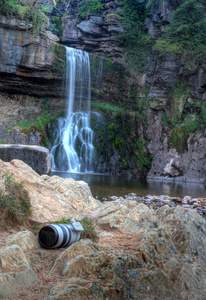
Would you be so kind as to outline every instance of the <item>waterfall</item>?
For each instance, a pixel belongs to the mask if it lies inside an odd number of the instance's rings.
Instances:
[[[91,92],[90,65],[89,54],[80,50],[77,50],[72,48],[66,47],[66,66],[65,83],[64,83],[66,94],[68,108],[67,109],[67,116],[58,118],[54,134],[56,137],[50,152],[52,157],[52,167],[53,171],[84,172],[89,172],[93,171],[93,164],[94,148],[92,143],[93,137],[93,132],[90,126],[90,110]]]

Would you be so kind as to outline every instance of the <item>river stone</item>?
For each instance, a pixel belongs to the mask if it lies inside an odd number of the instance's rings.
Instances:
[[[38,238],[31,232],[27,230],[25,231],[21,231],[16,234],[13,234],[7,237],[6,242],[7,246],[16,245],[18,245],[24,252],[30,250],[38,249],[40,247],[38,242]]]
[[[9,162],[14,159],[18,159],[23,161],[39,174],[50,174],[51,170],[51,157],[48,149],[44,147],[39,146],[19,145],[2,145],[1,143],[0,148],[0,159],[6,162]]]
[[[39,278],[37,276],[31,268],[29,268],[24,271],[17,273],[13,273],[5,274],[7,273],[0,274],[0,299],[3,299],[15,293],[20,289],[28,288],[29,287],[33,284],[39,282]]]

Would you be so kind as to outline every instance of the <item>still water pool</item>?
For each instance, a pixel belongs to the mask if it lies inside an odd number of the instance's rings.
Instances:
[[[157,180],[146,180],[138,179],[105,175],[93,174],[67,173],[69,172],[53,172],[52,175],[56,175],[65,178],[72,178],[75,180],[81,180],[87,182],[91,190],[94,197],[100,199],[100,200],[104,197],[118,196],[118,197],[127,195],[130,193],[135,193],[139,196],[154,195],[163,195],[183,197],[188,195],[194,198],[199,197],[206,197],[206,184],[188,183],[182,182],[180,183],[156,181]]]

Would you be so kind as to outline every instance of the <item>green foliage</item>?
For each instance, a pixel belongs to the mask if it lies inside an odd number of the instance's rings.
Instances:
[[[19,122],[15,124],[11,124],[10,127],[6,126],[7,131],[12,131],[14,127],[18,127],[22,132],[27,133],[32,129],[30,128],[34,128],[37,130],[41,132],[44,132],[47,124],[59,117],[62,113],[61,109],[54,114],[44,114],[40,115],[37,119],[33,120],[29,120],[24,122]]]
[[[63,31],[62,25],[62,21],[61,17],[57,16],[53,16],[49,19],[51,20],[50,29],[52,32],[53,33],[57,35],[60,39],[62,39]]]
[[[181,4],[176,10],[173,16],[174,23],[170,24],[167,28],[161,39],[157,41],[156,45],[153,48],[162,52],[162,54],[169,53],[172,55],[180,54],[186,56],[186,67],[191,70],[195,68],[197,63],[200,62],[205,69],[206,67],[206,2],[201,0],[185,0],[177,3]]]
[[[126,46],[126,57],[128,65],[131,69],[141,70],[142,64],[146,61],[148,52],[151,45],[152,37],[146,33],[144,24],[148,11],[146,7],[147,0],[122,0],[121,2],[120,17],[121,23],[124,29],[124,32],[120,33],[118,37],[122,44],[122,45]]]
[[[26,219],[31,213],[31,205],[29,196],[27,191],[24,189],[22,184],[18,183],[16,183],[12,175],[8,173],[4,173],[4,177],[6,189],[4,194],[0,189],[0,208],[3,209],[8,209],[9,215],[16,219],[19,223],[23,223]]]
[[[116,124],[112,122],[112,124],[111,122],[107,128],[109,137],[111,141],[114,148],[120,151],[123,149],[123,145],[124,143],[121,137],[119,136],[118,135],[120,130],[119,125]]]
[[[108,103],[104,103],[96,101],[91,101],[91,103],[92,107],[93,107],[100,110],[104,111],[108,113],[109,112],[120,113],[124,111],[124,108],[118,106],[112,105]]]
[[[40,108],[46,112],[48,113],[50,104],[49,101],[49,97],[46,97],[42,99]]]
[[[91,219],[87,217],[85,217],[80,220],[75,220],[78,222],[80,222],[84,229],[84,232],[82,233],[82,237],[87,239],[87,238],[97,242],[98,238],[96,231],[96,227],[95,222]],[[71,224],[71,220],[70,218],[66,219],[67,218],[63,218],[59,221],[56,221],[56,224]]]
[[[148,172],[151,166],[152,161],[154,157],[154,155],[149,155],[143,144],[141,138],[139,138],[134,144],[135,155],[134,156],[135,160],[139,163],[141,172],[144,177]]]
[[[26,25],[28,29],[29,27],[29,23],[32,22],[33,24],[33,29],[32,27],[33,34],[40,34],[49,23],[48,17],[40,10],[42,9],[33,8],[26,6],[21,5],[18,0],[7,0],[5,1],[1,1],[0,6],[0,10],[3,14],[12,15],[26,21]]]
[[[81,0],[79,4],[78,11],[79,17],[84,20],[87,19],[88,19],[88,17],[92,15],[101,14],[102,12],[102,4],[100,0]]]
[[[185,111],[183,115],[183,121],[182,123],[188,128],[190,132],[195,132],[196,130],[200,130],[204,132],[206,127],[206,108],[205,101],[204,101],[200,99],[198,100],[194,101],[193,99],[194,103],[190,104],[187,102],[185,106]]]

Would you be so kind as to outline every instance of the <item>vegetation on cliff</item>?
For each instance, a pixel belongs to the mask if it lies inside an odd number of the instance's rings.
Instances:
[[[173,55],[178,54],[183,55],[187,57],[186,66],[189,69],[194,69],[199,62],[206,69],[206,2],[201,0],[186,0],[184,1],[179,1],[180,6],[177,8],[172,17],[173,23],[167,26],[166,30],[160,39],[156,43],[154,49],[159,50],[163,55],[167,52]]]
[[[134,1],[126,0],[122,0],[121,5],[120,12],[119,12],[121,23],[125,30],[124,32],[120,33],[118,37],[123,45],[126,46],[126,57],[130,67],[136,66],[140,68],[145,60],[146,60],[151,43],[152,39],[151,35],[147,34],[144,23],[148,12],[147,6],[146,8],[147,1],[143,0],[132,0]]]
[[[26,21],[26,24],[29,29],[29,25],[32,21],[33,27],[32,29],[34,34],[40,34],[49,23],[48,17],[45,14],[40,8],[35,6],[36,7],[30,6],[32,7],[21,5],[19,0],[2,0],[0,3],[0,10],[3,14],[15,16],[21,19]]]
[[[152,0],[122,0],[121,3],[120,15],[122,24],[125,29],[125,31],[119,35],[119,37],[123,45],[126,45],[126,49],[128,61],[132,61],[131,65],[137,64],[141,65],[145,60],[148,50],[151,50],[151,46],[153,43],[153,49],[160,51],[161,54],[169,53],[173,55],[182,55],[186,58],[186,67],[189,69],[193,69],[198,62],[206,69],[206,2],[202,0],[167,0],[174,11],[172,18],[172,23],[167,25],[163,24],[161,18],[156,26],[159,27],[160,33],[160,38],[156,41],[152,40],[152,36],[147,33],[145,29],[145,21],[150,8],[154,7],[158,8],[162,5],[162,1]],[[162,32],[162,24],[164,28],[164,32]]]
[[[87,19],[88,19],[89,16],[97,14],[101,14],[102,12],[102,5],[101,1],[97,0],[90,0],[84,1],[86,0],[81,0],[79,4],[79,6],[78,13],[80,18],[84,20]]]

